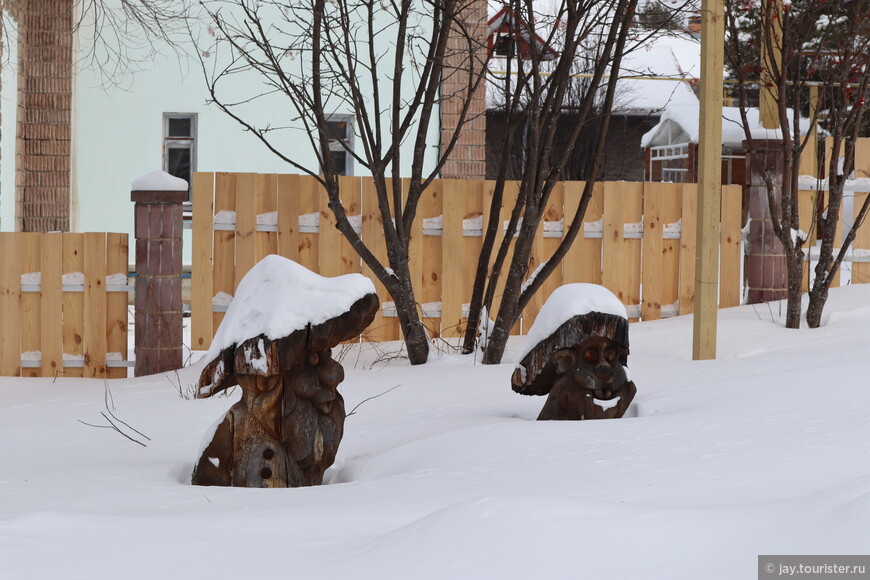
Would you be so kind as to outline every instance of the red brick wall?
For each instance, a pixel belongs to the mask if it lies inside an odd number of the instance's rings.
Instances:
[[[484,179],[486,172],[486,114],[485,83],[481,83],[480,88],[474,95],[467,119],[456,145],[449,156],[441,171],[441,178],[474,179]],[[443,152],[452,137],[458,123],[467,90],[468,76],[468,54],[467,41],[457,35],[448,41],[448,54],[445,60],[445,73],[441,88],[442,101],[441,106],[441,144]],[[478,71],[486,55],[486,32],[487,6],[485,0],[469,0],[463,14],[469,30],[473,32],[479,47],[474,70]]]
[[[71,138],[72,64],[72,41],[73,11],[72,0],[23,0],[18,6],[19,34],[18,125],[16,155],[16,228],[21,231],[70,231],[70,160]]]

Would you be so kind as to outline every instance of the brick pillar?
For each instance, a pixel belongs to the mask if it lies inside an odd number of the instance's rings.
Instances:
[[[743,146],[746,151],[746,174],[749,202],[749,253],[747,264],[748,303],[752,304],[779,300],[787,298],[788,286],[787,269],[784,251],[781,243],[774,233],[772,225],[767,189],[763,177],[766,173],[772,176],[775,186],[775,217],[781,217],[780,202],[783,177],[783,159],[782,142],[777,140],[752,140],[743,142]]]
[[[472,102],[459,138],[441,171],[441,178],[464,179],[485,179],[486,169],[486,115],[485,80],[472,97]],[[441,147],[443,152],[453,135],[458,124],[462,107],[467,91],[469,59],[467,41],[454,30],[449,40],[445,60],[445,73],[442,77],[440,110],[441,118]],[[465,23],[466,29],[473,34],[478,44],[474,66],[477,75],[486,58],[487,4],[484,0],[471,0],[464,8],[461,18]]]
[[[70,182],[73,7],[73,0],[27,0],[18,3],[19,43],[18,118],[16,157],[16,228],[20,231],[70,231]]]
[[[133,191],[130,196],[135,203],[136,269],[135,294],[135,377],[178,369],[183,366],[182,349],[182,202],[188,200],[188,191]]]

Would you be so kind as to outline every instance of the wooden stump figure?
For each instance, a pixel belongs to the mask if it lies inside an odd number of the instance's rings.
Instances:
[[[617,418],[622,417],[636,394],[636,387],[628,375],[627,358],[629,352],[627,319],[621,315],[592,311],[569,318],[548,336],[533,346],[522,358],[512,376],[512,390],[525,395],[549,395],[537,420],[575,420]]]
[[[225,347],[206,365],[199,379],[197,398],[210,396],[237,384],[242,388],[242,398],[226,414],[203,451],[195,467],[192,478],[192,484],[250,487],[295,487],[321,484],[324,472],[334,461],[343,432],[345,417],[344,401],[336,389],[345,377],[342,366],[331,357],[331,349],[341,342],[357,337],[372,321],[380,304],[372,286],[372,293],[364,294],[342,313],[317,324],[309,323],[280,338],[271,339],[262,334]],[[244,278],[233,302],[240,298]],[[231,317],[229,309],[225,321]]]

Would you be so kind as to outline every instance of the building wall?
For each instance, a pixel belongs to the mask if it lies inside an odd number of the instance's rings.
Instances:
[[[19,61],[16,157],[16,229],[22,231],[68,231],[70,227],[70,166],[72,79],[72,41],[73,11],[72,0],[27,0],[19,5]]]
[[[474,93],[465,124],[455,145],[441,171],[441,178],[462,179],[483,179],[486,174],[487,149],[486,144],[486,82],[481,82],[478,90]],[[441,147],[444,152],[459,123],[462,107],[467,91],[469,60],[467,50],[467,40],[456,32],[448,42],[448,51],[445,61],[445,73],[441,88]],[[486,57],[487,3],[483,0],[473,0],[465,14],[465,27],[478,42],[475,69],[480,70]]]
[[[29,57],[22,55],[19,80],[24,106],[19,114],[25,134],[14,143],[7,142],[9,116],[4,115],[2,153],[5,163],[10,155],[18,158],[17,180],[21,185],[17,219],[12,219],[14,172],[5,170],[0,178],[0,225],[5,229],[19,228],[68,229],[79,231],[113,231],[133,233],[133,213],[130,192],[132,180],[163,167],[163,113],[197,113],[197,171],[298,173],[226,114],[207,102],[209,97],[198,59],[181,55],[164,45],[144,46],[134,67],[140,70],[116,82],[104,70],[81,58],[90,50],[87,31],[81,32],[81,42],[74,47],[71,36],[55,31],[52,36],[44,34],[45,26],[55,26],[52,20],[41,17],[20,22],[22,43]],[[277,148],[294,160],[311,169],[318,169],[307,137],[285,98],[270,98],[249,109],[258,121],[289,128],[274,135]],[[229,86],[229,100],[250,91],[264,92],[266,88],[257,76],[237,77]],[[27,0],[41,12],[69,16],[58,7],[72,5],[72,0]],[[401,175],[409,175],[413,140],[409,139],[402,150]],[[44,76],[74,71],[71,79],[54,83]],[[2,95],[4,108],[17,98],[4,83]],[[438,144],[439,129],[437,121],[429,130],[429,144]],[[429,149],[425,170],[435,169],[434,149]],[[194,37],[207,37],[207,23],[201,20]],[[188,41],[181,48],[193,55],[198,48]],[[185,263],[190,260],[190,244],[185,245]],[[356,165],[353,174],[365,175],[364,169]],[[67,66],[46,59],[62,57]],[[118,8],[121,0],[109,0],[109,5]],[[37,110],[41,112],[24,115],[24,111]],[[335,115],[351,111],[336,109]]]

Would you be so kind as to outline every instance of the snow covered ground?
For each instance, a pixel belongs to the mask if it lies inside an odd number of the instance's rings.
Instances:
[[[372,354],[348,352],[342,392],[351,410],[338,459],[321,487],[279,490],[192,487],[188,482],[202,434],[236,399],[189,400],[200,365],[173,374],[111,382],[108,404],[103,381],[0,378],[0,579],[390,578],[595,578],[727,579],[756,578],[757,554],[867,554],[870,538],[870,285],[833,290],[823,329],[785,330],[779,304],[731,308],[720,315],[718,361],[691,362],[691,316],[632,325],[629,364],[639,391],[626,419],[567,423],[533,421],[545,399],[514,395],[508,382],[513,364],[484,368],[469,358],[446,356],[420,368],[396,360],[370,369]],[[112,431],[82,424],[106,425],[107,403],[115,415],[151,440],[120,424],[121,430],[148,445],[141,446]]]

